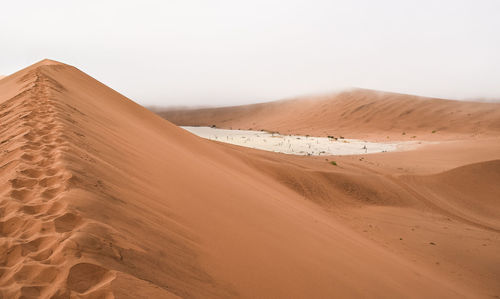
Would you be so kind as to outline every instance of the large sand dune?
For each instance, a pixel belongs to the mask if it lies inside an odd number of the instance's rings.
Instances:
[[[463,137],[500,134],[500,103],[488,103],[456,101],[369,90],[356,89],[332,95],[300,98],[266,103],[231,107],[192,109],[155,109],[158,114],[177,125],[188,126],[210,126],[215,125],[220,128],[264,130],[277,131],[283,134],[293,134],[317,136],[325,136],[329,135],[362,138],[385,139],[389,136],[392,139],[405,140],[413,138],[422,139],[436,139]]]
[[[0,234],[0,291],[4,298],[26,297],[59,298],[157,298],[184,297],[323,298],[342,297],[447,298],[500,296],[500,250],[497,195],[500,187],[493,183],[500,174],[498,140],[494,138],[463,146],[476,147],[473,155],[464,154],[462,147],[438,144],[413,152],[376,154],[365,159],[356,156],[338,157],[338,167],[327,163],[324,157],[286,156],[214,142],[197,137],[169,123],[71,66],[45,60],[0,80]],[[465,187],[471,176],[480,183],[472,189]],[[484,131],[495,130],[498,123],[492,119]],[[461,193],[459,199],[447,190]],[[469,133],[465,126],[459,133]],[[413,168],[417,156],[420,164]]]

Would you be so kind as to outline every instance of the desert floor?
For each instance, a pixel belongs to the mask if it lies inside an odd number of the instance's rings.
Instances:
[[[203,138],[246,147],[287,154],[315,156],[326,155],[349,155],[373,153],[397,151],[410,150],[422,145],[423,141],[407,141],[375,142],[353,139],[347,139],[341,136],[319,137],[315,136],[291,135],[280,135],[282,134],[263,131],[239,130],[231,130],[208,127],[195,127],[183,126],[182,128],[194,134]]]

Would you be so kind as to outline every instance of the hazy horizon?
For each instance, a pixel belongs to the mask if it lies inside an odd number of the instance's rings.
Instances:
[[[45,58],[73,65],[142,105],[155,106],[209,106],[236,105],[275,100],[310,94],[321,94],[355,87],[451,99],[465,99],[500,100],[500,1],[369,1],[294,1],[234,1],[168,1],[109,1],[105,3],[90,0],[83,4],[64,1],[5,3],[0,15],[0,37],[3,53],[0,57],[0,75],[7,75]]]

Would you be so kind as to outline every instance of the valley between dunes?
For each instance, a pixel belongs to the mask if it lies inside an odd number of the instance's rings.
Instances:
[[[382,99],[357,110],[356,103],[370,99],[369,91],[356,91],[341,102],[355,110],[340,122],[323,121],[300,100],[273,103],[275,113],[246,116],[249,109],[243,109],[230,120],[215,110],[198,112],[206,116],[177,111],[183,122],[172,119],[176,124],[191,125],[210,124],[316,135],[342,134],[351,137],[382,139],[413,135],[421,139],[444,140],[412,151],[341,157],[301,157],[267,152],[206,140],[193,135],[135,103],[75,68],[55,61],[45,60],[0,80],[0,293],[3,298],[418,298],[494,298],[500,296],[500,110],[498,104],[465,103],[432,99],[420,101],[410,96],[390,95],[405,98],[391,111],[391,101]],[[344,111],[337,106],[322,102],[324,111]],[[305,111],[313,117],[297,116],[297,111]],[[360,100],[354,99],[357,92],[367,94]]]

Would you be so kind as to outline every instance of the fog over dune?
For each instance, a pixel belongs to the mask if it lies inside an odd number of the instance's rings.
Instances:
[[[0,284],[0,298],[114,298],[118,299],[159,298],[500,298],[500,25],[500,0],[381,1],[357,0],[253,0],[38,1],[3,2],[0,11]]]
[[[260,0],[247,2],[223,0],[219,1],[99,1],[71,2],[57,0],[48,4],[38,1],[4,2],[0,15],[0,39],[2,43],[2,54],[0,58],[0,74],[10,74],[23,67],[45,58],[54,59],[75,65],[143,105],[171,106],[186,105],[234,105],[268,101],[302,95],[331,92],[356,87],[443,98],[492,100],[500,99],[500,31],[500,2],[495,0],[467,1],[392,1],[338,1],[316,0],[266,1]]]

